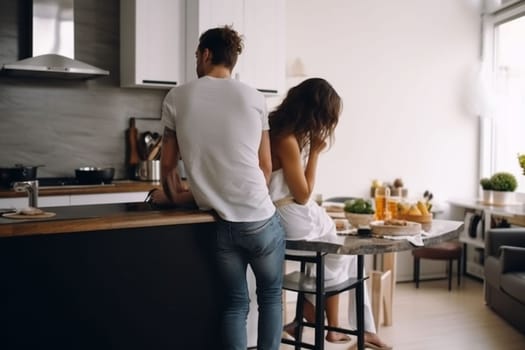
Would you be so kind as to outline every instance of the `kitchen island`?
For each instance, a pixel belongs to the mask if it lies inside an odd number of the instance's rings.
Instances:
[[[213,241],[214,216],[210,213],[187,209],[154,210],[145,203],[132,203],[44,208],[56,214],[53,218],[20,220],[0,218],[0,349],[48,348],[65,349],[205,349],[217,348],[220,303],[220,288],[213,262]]]

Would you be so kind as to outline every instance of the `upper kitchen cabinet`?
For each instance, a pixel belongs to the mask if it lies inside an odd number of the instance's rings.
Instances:
[[[233,77],[254,87],[268,95],[274,95],[283,93],[285,84],[285,5],[284,0],[193,0],[187,1],[186,32],[187,41],[186,50],[186,82],[195,78],[195,52],[200,34],[208,29],[219,26],[232,25],[234,29],[244,36],[244,49],[232,73]]]
[[[157,0],[153,2],[146,0],[120,0],[120,78],[122,87],[169,88],[184,82],[185,74],[185,31],[186,23],[185,19],[186,5],[186,0]]]
[[[285,88],[285,4],[284,0],[245,0],[245,21],[244,34],[245,38],[244,65],[242,80],[255,87],[264,93],[269,95],[282,94]]]
[[[195,54],[198,44],[200,35],[207,30],[214,27],[229,25],[240,33],[244,33],[244,0],[187,0],[186,16],[186,81],[190,81],[196,78],[196,61]],[[243,59],[243,54],[241,54],[233,71],[231,76],[239,78],[244,64]]]

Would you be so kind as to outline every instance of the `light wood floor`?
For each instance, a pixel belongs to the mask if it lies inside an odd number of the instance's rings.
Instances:
[[[483,299],[483,283],[466,277],[462,279],[462,284],[459,288],[454,284],[452,291],[448,293],[446,280],[425,281],[420,284],[420,288],[416,290],[413,283],[398,283],[396,287],[393,315],[393,325],[388,327],[380,327],[378,334],[386,342],[393,345],[395,350],[467,350],[471,349],[482,350],[525,350],[525,335],[520,333],[509,325],[486,306]],[[339,344],[325,343],[325,350],[351,349],[355,348],[355,336],[350,344]],[[340,315],[341,325],[346,325],[345,318],[345,312],[347,308],[347,294],[342,294],[340,302],[341,313]],[[291,301],[287,306],[286,321],[292,320],[295,304]],[[308,329],[305,333],[305,338],[311,340],[314,332]],[[293,348],[283,344],[280,349],[286,350]]]

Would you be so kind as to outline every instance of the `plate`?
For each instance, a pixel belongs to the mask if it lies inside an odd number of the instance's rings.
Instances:
[[[370,227],[373,235],[379,235],[402,236],[415,235],[422,232],[422,227],[420,223],[413,222],[407,221],[405,226],[397,225],[385,225],[383,221],[374,221],[370,223]]]
[[[347,228],[349,229],[342,230],[338,230],[336,231],[337,235],[357,235],[358,231],[358,229],[356,228]]]
[[[52,217],[56,215],[56,213],[50,212],[43,212],[43,213],[35,215],[26,215],[18,213],[5,213],[1,216],[8,218],[17,219],[39,219]]]

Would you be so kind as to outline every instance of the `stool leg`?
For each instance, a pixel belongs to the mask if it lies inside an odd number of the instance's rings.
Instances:
[[[460,270],[461,264],[461,254],[458,258],[457,265],[457,283],[458,287],[460,286],[461,274]]]
[[[314,342],[317,349],[322,350],[324,349],[324,335],[325,331],[324,324],[325,326],[324,317],[325,300],[324,289],[324,266],[325,256],[321,253],[317,251],[316,276],[316,294],[315,317],[315,342]]]
[[[300,350],[301,348],[300,343],[302,342],[302,338],[304,326],[303,327],[304,312],[305,294],[300,292],[299,292],[297,296],[296,314],[295,321],[297,325],[295,329],[295,335],[294,333],[295,343],[295,350]]]
[[[453,263],[453,259],[449,259],[448,264],[448,273],[447,271],[448,279],[448,288],[449,292],[451,290],[452,278],[452,273],[453,273],[452,269]]]
[[[414,257],[414,263],[413,274],[413,278],[415,282],[416,286],[416,288],[419,288],[419,284],[420,266],[420,259],[415,257]]]

